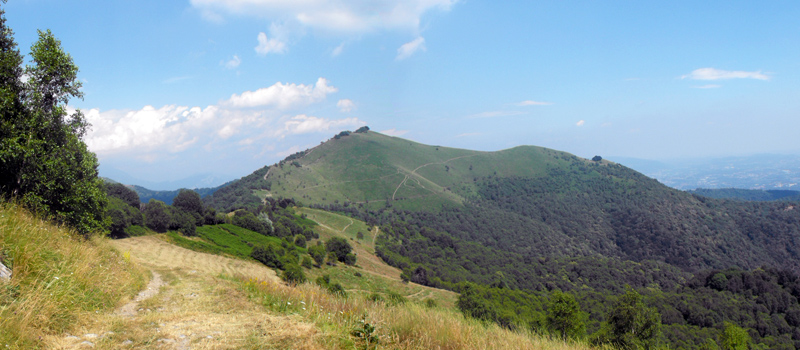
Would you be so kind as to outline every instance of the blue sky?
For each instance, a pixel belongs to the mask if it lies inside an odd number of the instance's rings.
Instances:
[[[220,181],[237,178],[325,140],[340,131],[367,125],[373,130],[429,144],[492,151],[520,145],[534,145],[567,151],[586,158],[596,155],[659,159],[800,152],[800,2],[723,1],[627,2],[437,0],[377,1],[268,0],[103,1],[11,0],[3,7],[23,54],[27,54],[38,29],[51,29],[79,66],[86,98],[69,102],[71,107],[82,109],[94,126],[85,141],[101,160],[101,176],[121,171],[148,182],[174,180],[197,174],[215,174]]]

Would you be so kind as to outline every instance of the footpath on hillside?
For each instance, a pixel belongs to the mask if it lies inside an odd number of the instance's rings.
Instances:
[[[216,349],[271,348],[314,349],[321,348],[315,340],[319,332],[313,324],[301,321],[299,317],[270,315],[262,306],[254,304],[236,287],[234,282],[224,276],[239,276],[266,281],[278,281],[274,271],[260,264],[192,251],[172,245],[154,236],[145,236],[113,241],[114,245],[124,254],[153,273],[148,286],[133,299],[113,312],[100,314],[89,324],[79,326],[79,331],[48,338],[51,348],[68,349]]]

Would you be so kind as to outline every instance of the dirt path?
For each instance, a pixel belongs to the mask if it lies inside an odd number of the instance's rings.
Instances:
[[[411,176],[417,176],[428,181],[433,183],[432,181],[428,180],[421,176],[415,173],[421,168],[436,164],[445,164],[451,161],[459,159],[477,156],[479,154],[471,154],[473,155],[468,155],[451,158],[441,162],[433,162],[424,164],[419,166],[406,175],[404,179],[399,183],[392,195],[392,200],[394,200],[397,192],[407,182]],[[425,189],[425,187],[417,180],[416,180],[419,186]]]
[[[280,283],[272,270],[255,263],[187,250],[167,243],[157,237],[150,236],[125,239],[112,242],[120,251],[129,253],[133,261],[152,271],[153,277],[147,287],[131,301],[115,311],[96,315],[89,324],[79,325],[76,335],[68,334],[48,338],[49,348],[66,349],[176,349],[180,350],[199,349],[229,349],[252,348],[320,349],[319,337],[320,331],[312,324],[302,322],[298,317],[270,315],[261,306],[254,303],[236,286],[237,282],[230,276],[237,275],[270,283]]]
[[[133,317],[137,314],[137,310],[140,303],[156,295],[164,284],[163,280],[158,272],[153,271],[153,275],[151,280],[145,289],[138,294],[132,301],[119,308],[116,313],[123,316]]]

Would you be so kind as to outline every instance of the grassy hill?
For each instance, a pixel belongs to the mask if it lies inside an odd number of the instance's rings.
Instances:
[[[561,167],[578,158],[566,153],[533,146],[524,146],[498,152],[483,152],[427,145],[368,131],[331,139],[314,148],[292,155],[277,164],[263,168],[255,173],[229,185],[228,191],[235,190],[239,193],[249,193],[257,197],[292,197],[308,204],[329,204],[356,205],[370,209],[375,209],[390,205],[400,209],[432,211],[444,206],[462,205],[466,199],[477,194],[476,179],[491,176],[520,176],[529,177],[544,176],[549,167]],[[233,199],[220,200],[220,195],[208,197],[208,203],[226,209]]]
[[[290,156],[276,165],[265,167],[219,190],[206,202],[219,208],[258,207],[264,197],[292,197],[305,205],[343,213],[381,227],[374,249],[383,260],[411,277],[419,267],[427,271],[416,282],[459,291],[461,281],[472,281],[485,286],[503,285],[543,296],[557,289],[576,293],[590,313],[587,333],[600,331],[610,296],[619,295],[627,284],[643,293],[664,316],[666,342],[677,348],[694,348],[703,343],[730,319],[750,330],[755,342],[771,347],[790,342],[800,343],[800,325],[782,326],[794,308],[761,308],[768,298],[751,300],[745,289],[711,292],[699,276],[762,276],[772,287],[763,290],[795,302],[793,277],[774,280],[778,276],[794,276],[800,268],[800,202],[740,202],[709,198],[675,190],[626,167],[607,161],[596,162],[540,147],[524,146],[496,152],[482,152],[425,145],[372,132],[340,135],[312,149]],[[748,300],[745,306],[734,308],[722,306],[733,300]],[[710,293],[714,302],[701,303],[703,293]],[[539,324],[536,317],[522,322]],[[764,266],[767,272],[753,272]]]

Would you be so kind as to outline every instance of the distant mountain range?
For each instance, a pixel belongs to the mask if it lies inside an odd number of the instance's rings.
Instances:
[[[179,193],[181,189],[173,190],[152,190],[138,185],[122,184],[134,190],[139,195],[140,202],[147,203],[150,199],[154,199],[162,201],[171,206],[173,200]],[[212,194],[220,188],[228,184],[228,182],[219,186],[211,188],[195,188],[191,189],[199,194],[202,198]],[[114,179],[102,177],[106,182],[115,183],[123,183]]]
[[[200,188],[215,188],[230,181],[234,177],[225,175],[208,173],[198,174],[194,174],[182,179],[166,181],[150,181],[137,178],[124,171],[110,167],[106,167],[101,164],[99,171],[101,176],[108,179],[112,179],[116,182],[122,183],[128,185],[135,185],[155,191],[171,191],[183,188],[191,189]]]
[[[736,157],[693,159],[666,161],[656,161],[622,157],[610,157],[608,158],[656,179],[668,186],[682,190],[735,188],[740,189],[781,190],[800,190],[800,155],[784,155],[764,154],[742,157]]]

